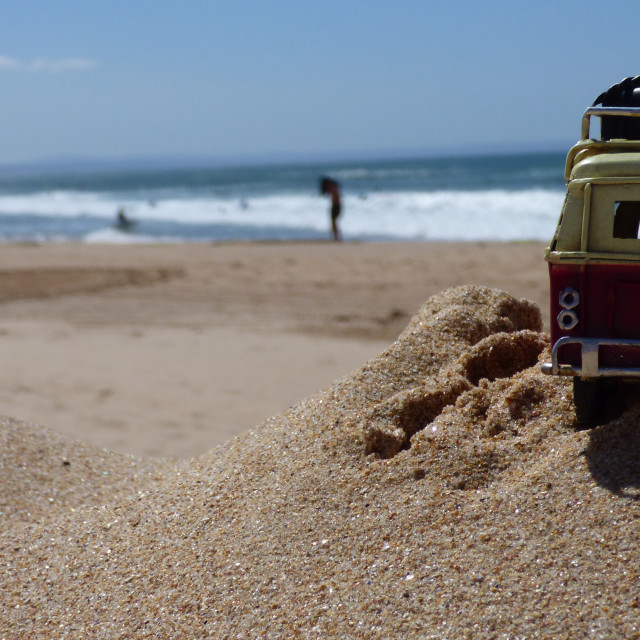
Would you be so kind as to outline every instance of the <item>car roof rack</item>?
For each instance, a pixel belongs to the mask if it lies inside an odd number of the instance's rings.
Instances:
[[[599,95],[593,103],[592,107],[599,105],[603,108],[616,108],[631,109],[640,107],[640,76],[625,78]],[[630,119],[625,116],[634,115],[631,111],[621,111],[617,112],[601,112],[601,141],[615,139],[640,140],[640,121]]]
[[[640,133],[640,121],[633,122],[634,127],[626,126],[620,122],[623,118],[633,118],[640,117],[640,106],[631,107],[623,106],[603,106],[599,107],[593,106],[585,111],[582,120],[581,139],[586,140],[590,139],[590,120],[591,116],[596,116],[601,118],[601,140],[606,141],[612,139],[632,140],[639,141],[640,136],[618,135],[615,136],[609,135],[612,131],[611,120],[615,117],[614,124],[615,128],[619,130],[621,134],[628,133],[633,133],[633,129],[638,128]],[[608,125],[609,130],[605,131]]]

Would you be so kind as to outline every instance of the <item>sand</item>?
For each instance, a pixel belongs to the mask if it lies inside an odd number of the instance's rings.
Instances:
[[[536,298],[544,299],[544,262],[528,296],[467,284],[438,293],[417,304],[400,335],[391,335],[415,295],[453,275],[455,255],[473,268],[460,277],[504,281],[509,289],[521,289],[535,275],[532,257],[540,247],[484,247],[352,245],[202,247],[181,261],[171,248],[123,251],[115,259],[113,248],[52,251],[49,268],[80,268],[64,262],[92,258],[94,267],[163,270],[144,284],[99,284],[94,294],[81,287],[43,299],[26,298],[3,303],[6,340],[25,323],[62,326],[73,332],[109,330],[148,332],[168,328],[205,332],[228,316],[238,332],[270,340],[277,334],[368,345],[388,339],[381,352],[293,406],[193,458],[140,458],[87,445],[93,425],[86,421],[73,436],[8,417],[0,423],[1,538],[0,637],[16,638],[631,638],[640,636],[637,555],[640,476],[637,429],[640,408],[629,394],[619,417],[592,430],[577,430],[569,383],[540,374],[538,363],[549,346]],[[231,292],[230,261],[260,254],[261,275],[245,279],[256,300]],[[496,272],[486,258],[512,252],[513,268]],[[195,301],[207,278],[214,300]],[[32,268],[33,262],[14,259],[13,269]],[[295,357],[316,368],[300,347]],[[221,272],[204,275],[215,262]],[[242,401],[253,402],[248,389]]]
[[[101,448],[143,456],[180,457],[198,455],[299,402],[377,355],[397,337],[417,309],[432,295],[454,285],[474,283],[498,287],[545,304],[547,294],[546,269],[540,244],[391,244],[272,243],[181,246],[92,246],[76,244],[33,246],[4,246],[0,252],[0,351],[7,366],[0,369],[0,413],[36,422]]]

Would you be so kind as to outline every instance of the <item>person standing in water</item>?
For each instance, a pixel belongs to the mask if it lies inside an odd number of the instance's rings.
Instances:
[[[331,218],[331,228],[334,241],[339,241],[340,237],[337,220],[341,212],[341,207],[340,186],[338,182],[328,177],[322,177],[320,181],[320,191],[322,195],[329,195],[331,199],[331,208],[330,212]]]
[[[118,229],[122,231],[129,231],[135,226],[135,222],[130,219],[126,216],[124,208],[119,208],[116,218],[116,222],[114,226]]]

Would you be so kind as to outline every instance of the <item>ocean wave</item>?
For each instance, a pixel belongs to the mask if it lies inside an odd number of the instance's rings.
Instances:
[[[149,229],[170,225],[172,238],[187,240],[195,234],[189,227],[211,227],[205,234],[215,241],[224,228],[239,230],[252,237],[257,230],[284,230],[285,235],[325,234],[328,223],[328,202],[314,193],[283,193],[250,198],[199,195],[190,197],[168,196],[160,199],[120,198],[115,194],[69,191],[54,191],[28,194],[0,196],[0,237],[6,237],[8,226],[20,224],[22,234],[32,227],[34,235],[42,231],[38,226],[55,227],[57,236],[67,229],[70,237],[80,234],[86,238],[107,227],[121,207],[139,223],[140,238],[145,237]],[[403,240],[487,240],[550,239],[565,195],[563,191],[543,189],[513,190],[496,189],[481,191],[423,191],[348,193],[344,196],[344,212],[339,221],[346,239],[382,238]],[[131,235],[122,234],[121,241],[131,241]]]

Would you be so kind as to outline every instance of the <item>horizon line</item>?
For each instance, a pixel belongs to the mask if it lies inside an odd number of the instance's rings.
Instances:
[[[118,168],[127,169],[192,168],[210,166],[216,167],[261,164],[312,163],[358,161],[387,161],[408,159],[439,158],[491,155],[514,155],[554,153],[566,153],[573,143],[548,142],[530,142],[526,143],[477,144],[446,147],[327,151],[307,152],[283,151],[226,155],[164,153],[112,156],[90,156],[79,154],[64,154],[23,161],[0,161],[0,171],[57,170],[81,170],[90,171],[109,170]]]

